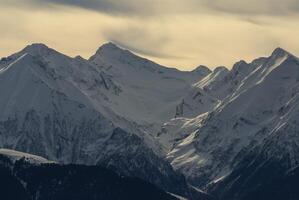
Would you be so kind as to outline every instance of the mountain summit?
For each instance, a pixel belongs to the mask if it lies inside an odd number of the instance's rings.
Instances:
[[[272,52],[271,56],[278,56],[287,55],[291,55],[291,53],[290,53],[284,49],[280,47],[278,47]]]

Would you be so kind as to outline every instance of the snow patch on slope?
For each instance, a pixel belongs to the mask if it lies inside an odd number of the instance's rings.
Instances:
[[[14,163],[19,160],[20,160],[24,159],[25,161],[30,163],[33,164],[42,164],[55,163],[52,161],[50,161],[42,157],[30,154],[25,153],[18,151],[7,149],[0,149],[0,155],[7,157]]]
[[[275,51],[269,58],[256,61],[251,69],[256,69],[241,78],[236,76],[239,80],[232,95],[227,97],[225,101],[208,115],[196,132],[190,132],[191,137],[178,143],[168,156],[175,168],[180,170],[194,183],[199,185],[219,179],[230,172],[235,163],[242,158],[242,153],[268,139],[272,135],[285,129],[295,129],[287,124],[294,119],[290,114],[295,110],[293,106],[297,104],[299,72],[299,62],[297,58],[283,51]],[[297,159],[290,146],[288,154],[295,158],[293,163],[297,163]],[[290,130],[286,133],[292,135]]]

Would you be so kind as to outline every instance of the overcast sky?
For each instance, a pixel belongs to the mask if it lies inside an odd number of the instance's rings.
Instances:
[[[108,41],[112,41],[143,56],[167,66],[176,67],[183,70],[190,70],[199,65],[206,65],[211,68],[223,65],[230,68],[237,61],[242,59],[249,61],[257,57],[268,55],[278,46],[283,48],[299,56],[299,0],[0,0],[0,57],[6,56],[21,49],[28,44],[36,42],[44,43],[51,47],[71,56],[81,55],[86,58],[90,57],[99,46]]]

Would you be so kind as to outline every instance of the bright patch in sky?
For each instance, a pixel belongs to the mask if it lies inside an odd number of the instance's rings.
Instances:
[[[299,0],[286,0],[282,1],[274,0],[187,0],[183,1],[177,0],[72,0],[0,0],[0,57],[5,56],[17,51],[30,43],[37,42],[45,43],[51,47],[72,56],[81,55],[87,58],[93,54],[99,46],[108,41],[112,41],[140,55],[165,65],[179,68],[183,70],[190,70],[201,64],[213,68],[217,66],[224,65],[231,68],[234,63],[242,58],[248,61],[254,58],[270,54],[278,46],[282,47],[295,54],[299,55]]]

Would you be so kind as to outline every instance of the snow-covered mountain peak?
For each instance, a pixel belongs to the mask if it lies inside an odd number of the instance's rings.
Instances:
[[[246,62],[247,61],[242,60],[234,64],[232,70],[231,69],[230,73],[232,77],[230,78],[235,78],[239,76],[241,76],[241,79],[250,74],[256,67],[256,66]]]
[[[273,56],[278,57],[279,57],[287,55],[291,55],[292,54],[282,48],[280,47],[277,48],[272,52],[271,57],[275,57]]]
[[[83,57],[79,55],[73,58],[79,61],[85,61],[87,60],[83,58]]]
[[[226,67],[222,66],[218,66],[220,67],[216,67],[213,71],[213,73],[223,72],[228,73],[229,71]]]
[[[120,71],[118,70],[123,70],[127,71],[127,69],[132,70],[140,69],[144,69],[147,71],[157,72],[159,69],[163,67],[149,60],[136,55],[130,51],[120,47],[115,44],[111,42],[110,42],[101,46],[94,55],[89,58],[89,60],[97,66],[101,68],[109,69],[109,71],[112,66],[114,70]]]
[[[123,50],[121,47],[116,44],[112,42],[108,42],[104,44],[100,47],[99,51],[100,50]]]
[[[111,42],[109,42],[104,44],[103,44],[90,59],[92,60],[98,56],[102,56],[116,58],[121,57],[123,55],[134,55],[130,51],[123,48]]]
[[[247,67],[248,65],[248,63],[246,61],[242,60],[241,60],[236,63],[234,65],[232,69],[233,70],[240,70],[244,67]]]
[[[197,73],[205,76],[211,73],[212,72],[208,67],[201,65],[199,66],[193,70],[192,71],[193,73]]]
[[[50,53],[51,52],[52,52],[56,51],[50,48],[46,45],[41,43],[34,43],[32,44],[27,46],[21,51],[32,55],[46,55]]]
[[[268,62],[269,65],[269,63],[271,64],[276,62],[280,62],[281,60],[285,60],[291,57],[298,59],[294,55],[287,51],[279,47],[277,48],[276,48],[268,58],[267,60],[266,67]]]
[[[31,49],[50,49],[46,44],[40,43],[33,43],[28,45],[24,48]]]

